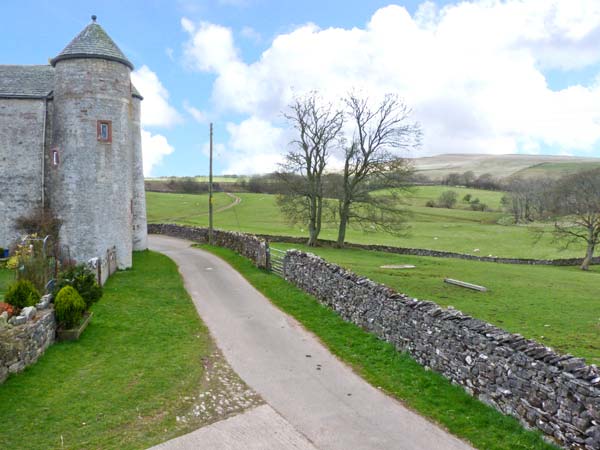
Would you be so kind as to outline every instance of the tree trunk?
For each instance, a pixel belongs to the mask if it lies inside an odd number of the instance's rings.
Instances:
[[[349,210],[349,202],[343,202],[339,209],[340,216],[340,220],[338,232],[337,242],[336,244],[338,248],[343,248],[345,241],[346,230],[348,222]]]
[[[318,231],[317,228],[317,211],[316,198],[311,197],[309,201],[309,225],[308,223],[309,238],[307,244],[309,246],[316,246],[317,244]]]
[[[593,255],[595,248],[595,247],[594,243],[590,242],[588,242],[585,259],[584,257],[581,267],[581,270],[585,270],[585,271],[589,270],[589,267],[592,261]]]
[[[315,241],[314,246],[318,245],[317,244],[318,237],[320,233],[322,224],[322,208],[323,200],[321,196],[317,197],[316,207],[315,234]]]

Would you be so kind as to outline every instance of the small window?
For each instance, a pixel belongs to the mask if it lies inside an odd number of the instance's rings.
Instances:
[[[52,152],[52,163],[54,167],[57,167],[59,164],[59,154],[57,149],[53,149]]]
[[[111,121],[97,121],[97,140],[100,142],[108,143],[112,142],[112,126]]]

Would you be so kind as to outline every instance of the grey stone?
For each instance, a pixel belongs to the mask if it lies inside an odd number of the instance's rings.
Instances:
[[[25,322],[25,316],[19,316],[23,322],[20,326],[0,328],[0,384],[5,380],[8,372],[14,373],[23,370],[25,367],[34,363],[54,341],[56,329],[56,322],[53,308],[41,311],[37,311],[36,321]],[[16,318],[14,316],[11,321]]]
[[[29,306],[24,308],[21,310],[21,315],[25,317],[27,321],[28,321],[35,317],[37,311],[35,307],[33,306]]]
[[[44,294],[46,295],[42,296],[40,300],[36,306],[36,309],[41,310],[47,309],[49,306],[52,300],[52,295],[50,294]]]
[[[10,324],[15,326],[24,324],[27,322],[27,318],[25,316],[21,315],[17,316],[13,316],[9,321]]]

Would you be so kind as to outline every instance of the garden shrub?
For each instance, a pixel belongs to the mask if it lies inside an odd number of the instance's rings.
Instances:
[[[441,193],[436,203],[437,203],[438,207],[450,209],[454,207],[457,201],[458,195],[455,191],[448,190]]]
[[[103,292],[102,287],[98,285],[95,274],[86,266],[82,264],[68,268],[67,270],[61,273],[55,287],[55,293],[59,291],[66,286],[72,286],[82,297],[86,305],[86,309],[88,309],[103,296]]]
[[[28,306],[33,306],[38,303],[41,297],[38,290],[36,288],[29,280],[19,280],[9,286],[4,298],[4,301],[19,309]]]
[[[84,300],[72,286],[64,286],[58,293],[54,301],[56,318],[58,323],[68,329],[77,326],[80,322],[86,307]]]

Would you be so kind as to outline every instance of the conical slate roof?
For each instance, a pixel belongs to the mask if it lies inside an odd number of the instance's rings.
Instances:
[[[84,28],[65,48],[58,56],[51,60],[52,67],[58,62],[65,59],[88,58],[94,58],[105,59],[119,62],[126,65],[133,70],[134,66],[125,56],[112,39],[108,35],[102,27],[95,22],[96,17],[92,16],[93,22]]]

